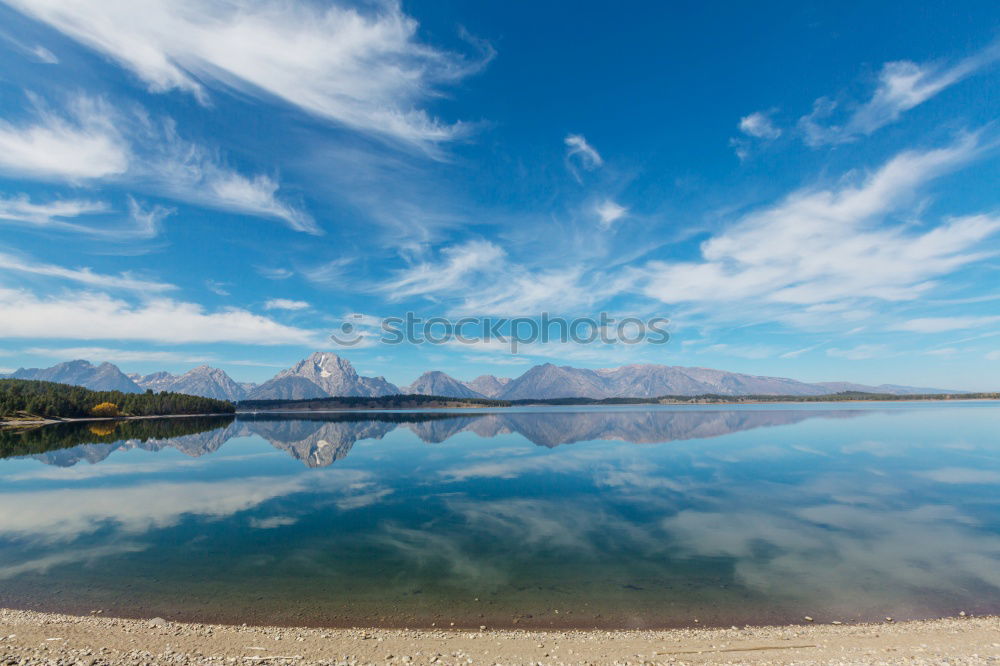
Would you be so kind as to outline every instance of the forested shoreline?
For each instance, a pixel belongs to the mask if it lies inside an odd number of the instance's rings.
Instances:
[[[46,419],[71,418],[127,417],[212,414],[233,414],[236,407],[230,402],[186,394],[165,392],[125,393],[118,391],[95,391],[77,386],[34,380],[0,379],[0,418],[5,420],[41,418]]]

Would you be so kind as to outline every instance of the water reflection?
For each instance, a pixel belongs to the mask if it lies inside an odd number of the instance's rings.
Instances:
[[[759,428],[787,425],[818,418],[853,418],[871,411],[846,409],[681,410],[632,409],[624,411],[584,410],[533,412],[442,413],[438,412],[362,412],[330,413],[295,416],[272,414],[242,415],[236,421],[231,417],[61,424],[26,430],[0,431],[0,457],[48,451],[35,457],[48,464],[70,466],[82,461],[97,463],[116,451],[136,448],[154,452],[170,446],[192,457],[213,453],[230,439],[256,435],[310,467],[325,467],[345,457],[359,440],[380,440],[397,428],[406,428],[425,443],[440,443],[467,431],[488,439],[514,433],[537,445],[550,448],[578,442],[610,440],[644,444],[713,437]]]
[[[997,437],[1000,407],[982,405],[845,409],[646,409],[447,413],[335,414],[309,419],[264,417],[173,425],[175,437],[161,431],[66,431],[70,448],[46,451],[52,434],[18,440],[22,457],[0,461],[0,604],[236,622],[423,625],[448,621],[463,626],[655,626],[789,621],[807,614],[820,620],[925,617],[947,613],[1000,611],[1000,444]]]

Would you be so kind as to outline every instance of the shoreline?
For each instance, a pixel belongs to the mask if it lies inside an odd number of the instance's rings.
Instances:
[[[224,417],[261,414],[330,413],[341,412],[412,412],[454,410],[514,410],[527,407],[624,407],[645,406],[649,407],[668,406],[698,406],[773,405],[777,406],[807,404],[824,405],[862,403],[868,404],[879,403],[893,404],[910,402],[917,403],[961,403],[994,402],[999,400],[990,398],[927,398],[890,400],[882,399],[830,400],[742,400],[693,402],[667,401],[655,403],[645,402],[625,402],[609,404],[594,403],[566,404],[534,403],[503,406],[468,405],[449,407],[334,407],[322,409],[274,409],[238,410],[232,413],[151,415],[147,416],[57,418],[0,420],[0,428],[41,426],[65,423],[77,423],[187,418]]]
[[[901,399],[897,400],[875,399],[840,400],[786,400],[780,401],[758,400],[745,400],[693,402],[667,401],[654,403],[644,402],[553,404],[544,402],[501,406],[469,405],[453,407],[333,407],[321,409],[275,409],[237,410],[234,415],[316,413],[357,412],[377,411],[382,412],[412,412],[454,410],[515,410],[528,407],[570,408],[577,407],[626,407],[695,406],[699,407],[714,406],[759,405],[844,405],[856,403],[880,403],[893,404],[910,402],[915,403],[955,403],[1000,402],[1000,399],[986,398],[935,398],[931,399]]]
[[[236,412],[221,414],[182,414],[112,417],[51,418],[32,420],[0,420],[0,427],[21,426],[37,426],[72,423],[105,422],[114,422],[143,420],[189,418],[222,417],[236,417]]]
[[[653,630],[497,630],[483,626],[478,629],[338,629],[180,623],[161,619],[135,620],[92,615],[77,616],[0,608],[0,663],[175,664],[372,664],[376,663],[513,664],[788,663],[993,663],[1000,658],[1000,616],[964,617],[869,624],[818,624],[748,627]]]

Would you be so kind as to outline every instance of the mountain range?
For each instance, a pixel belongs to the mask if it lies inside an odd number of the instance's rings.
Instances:
[[[85,360],[70,361],[45,369],[19,369],[7,377],[22,379],[35,379],[83,386],[95,390],[118,390],[123,392],[168,391],[235,401],[246,399],[310,399],[338,396],[373,397],[408,393],[460,398],[489,398],[507,400],[571,398],[649,398],[667,395],[777,395],[812,396],[851,391],[905,395],[955,392],[941,389],[885,384],[874,386],[845,382],[808,383],[786,378],[749,375],[706,368],[641,364],[602,369],[575,368],[548,363],[534,366],[518,377],[508,378],[484,375],[465,383],[440,371],[427,371],[408,386],[399,387],[380,377],[360,376],[348,360],[330,352],[317,352],[259,385],[237,382],[222,370],[203,365],[179,375],[162,372],[126,375],[114,365],[106,362],[96,366]]]

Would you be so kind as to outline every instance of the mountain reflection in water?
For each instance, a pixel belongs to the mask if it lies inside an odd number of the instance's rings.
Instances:
[[[815,418],[853,418],[871,410],[832,409],[689,410],[681,411],[648,409],[619,411],[591,410],[465,413],[441,412],[360,412],[297,414],[247,414],[236,417],[58,424],[20,432],[0,432],[0,457],[45,451],[34,456],[48,465],[71,466],[82,461],[98,463],[117,451],[137,448],[156,452],[168,446],[193,457],[214,453],[230,439],[256,435],[310,467],[325,467],[347,456],[357,441],[382,439],[397,428],[406,428],[425,443],[440,443],[467,431],[487,439],[514,433],[537,445],[550,448],[584,441],[611,440],[642,444],[717,437],[741,431],[792,424]]]

